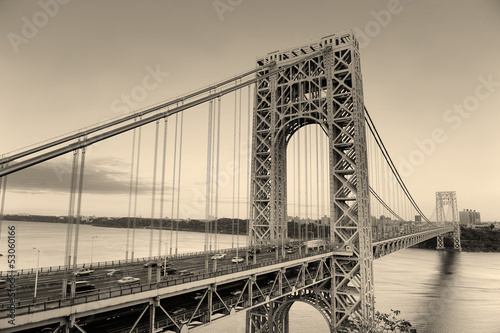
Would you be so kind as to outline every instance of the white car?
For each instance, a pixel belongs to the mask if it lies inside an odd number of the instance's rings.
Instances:
[[[230,260],[234,263],[242,263],[245,259],[241,257],[234,257]]]
[[[210,258],[213,260],[215,260],[224,259],[226,255],[225,253],[216,253],[215,255]]]
[[[230,292],[230,294],[234,296],[236,296],[242,294],[242,291],[240,289],[236,289]]]
[[[85,275],[90,275],[94,273],[94,270],[93,270],[89,268],[82,268],[73,272],[73,275],[77,277]]]
[[[117,280],[117,283],[121,285],[124,284],[140,283],[140,278],[132,277],[128,276],[130,277],[125,277],[119,280]]]

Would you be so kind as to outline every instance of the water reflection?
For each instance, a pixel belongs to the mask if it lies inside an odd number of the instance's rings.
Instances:
[[[438,270],[429,283],[429,291],[422,299],[418,321],[424,323],[422,328],[418,331],[423,332],[436,333],[449,332],[453,331],[450,326],[454,322],[453,318],[456,314],[456,303],[457,299],[456,288],[456,281],[457,259],[459,253],[452,251],[441,251],[438,255],[440,262]]]

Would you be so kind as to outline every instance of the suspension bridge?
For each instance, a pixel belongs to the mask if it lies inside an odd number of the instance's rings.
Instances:
[[[374,317],[373,260],[437,236],[437,249],[444,249],[444,235],[452,234],[455,250],[460,250],[456,192],[437,192],[436,197],[436,222],[431,222],[418,206],[397,170],[364,104],[358,40],[351,31],[331,35],[290,49],[274,51],[258,59],[254,69],[163,103],[14,152],[2,155],[0,160],[1,194],[0,221],[4,214],[5,198],[9,196],[8,178],[25,169],[35,168],[60,156],[69,155],[72,159],[64,265],[58,268],[12,270],[1,273],[6,285],[1,292],[0,329],[5,332],[186,332],[241,311],[246,311],[246,332],[289,332],[289,311],[294,302],[305,302],[314,306],[323,316],[332,332],[339,332],[354,316],[370,322]],[[126,246],[121,260],[99,266],[78,261],[78,246],[88,147],[124,135],[132,135],[128,213]],[[183,149],[184,114],[200,111],[207,118],[206,157],[199,158],[200,172],[205,175],[204,219],[205,233],[204,251],[190,254],[178,252],[178,225],[181,218],[180,210],[182,159],[187,153]],[[246,244],[233,243],[231,248],[220,248],[217,242],[221,212],[220,155],[229,148],[222,134],[221,116],[234,118],[232,151],[235,168],[232,184],[232,234],[238,236],[242,219],[247,232]],[[144,165],[143,139],[145,130],[153,131],[153,172],[151,184],[151,234],[148,259],[138,258],[134,252],[140,167]],[[141,279],[139,283],[107,285],[107,269],[115,269]],[[249,149],[242,153],[242,125],[246,125]],[[172,186],[166,187],[166,163],[172,163]],[[166,233],[170,251],[161,255],[162,230]],[[92,275],[81,277],[76,273],[82,266],[91,267]],[[443,206],[452,206],[453,218],[446,223]],[[153,233],[158,233],[158,255],[154,256]],[[172,140],[167,140],[168,128],[175,129]],[[167,142],[173,146],[173,155],[167,156]],[[166,220],[167,203],[172,218]],[[244,102],[247,106],[247,120],[243,115]],[[44,280],[36,290],[39,278]]]

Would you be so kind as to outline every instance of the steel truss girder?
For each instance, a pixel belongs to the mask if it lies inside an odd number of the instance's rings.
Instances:
[[[394,252],[400,250],[413,246],[426,240],[434,237],[438,237],[438,239],[448,233],[453,231],[453,227],[446,227],[440,228],[432,229],[413,234],[398,237],[391,239],[384,240],[373,243],[373,255],[375,259],[376,259]]]
[[[458,209],[456,191],[446,191],[442,192],[436,192],[436,205],[437,225],[444,225],[446,221],[445,222],[445,217],[444,206],[448,205],[452,207],[452,211],[453,235],[452,235],[454,242],[454,249],[460,251],[461,251],[461,244],[460,239],[461,235],[459,221]],[[437,236],[437,249],[444,249],[444,234]]]
[[[300,128],[309,124],[318,124],[328,136],[329,144],[331,242],[342,248],[352,245],[354,254],[351,260],[357,264],[339,280],[335,279],[330,291],[334,300],[331,304],[332,324],[336,329],[344,320],[346,313],[362,316],[368,320],[373,319],[373,262],[372,234],[369,210],[369,190],[362,83],[358,44],[352,32],[322,38],[320,41],[286,51],[277,51],[257,61],[260,67],[274,60],[278,68],[308,53],[322,48],[331,47],[329,51],[295,64],[271,76],[266,76],[269,70],[265,68],[256,75],[264,78],[256,83],[253,121],[250,238],[253,244],[277,243],[281,237],[286,237],[287,216],[286,211],[286,146],[293,134]],[[337,292],[348,276],[359,296],[359,301],[352,302],[352,296]]]

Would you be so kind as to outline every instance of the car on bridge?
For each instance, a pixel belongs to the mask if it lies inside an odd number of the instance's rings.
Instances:
[[[116,282],[121,285],[127,284],[140,283],[140,278],[133,277],[127,276],[129,277],[124,277],[121,279]]]
[[[148,262],[144,264],[143,267],[145,268],[154,267],[152,268],[156,267],[161,266],[162,263],[154,262]]]
[[[217,260],[224,259],[226,257],[226,253],[217,253],[210,258],[213,260]]]
[[[178,275],[183,276],[187,276],[194,275],[194,273],[188,270],[182,270],[178,272]]]
[[[257,254],[261,252],[261,249],[259,248],[254,248],[256,249],[251,249],[247,252],[253,254]]]
[[[178,315],[182,313],[187,311],[187,309],[182,307],[175,307],[177,308],[173,308],[171,312],[174,315]]]
[[[111,277],[115,277],[124,275],[124,271],[117,269],[110,269],[106,275],[107,276]]]
[[[201,300],[205,295],[205,293],[203,292],[196,292],[191,298],[195,300]]]
[[[275,245],[274,245],[270,246],[270,248],[266,251],[269,252],[275,252],[277,248],[277,246]]]
[[[234,263],[242,263],[245,259],[241,257],[234,257],[230,260]]]
[[[167,275],[172,275],[177,273],[177,270],[171,267],[167,266],[167,267],[163,269],[163,267],[160,271],[160,273],[162,276]]]
[[[90,291],[95,289],[95,285],[91,284],[87,281],[75,281],[75,291],[76,293],[81,292],[85,292]],[[67,285],[67,292],[69,293],[71,292],[72,282],[68,282]]]
[[[73,272],[73,275],[77,277],[87,275],[92,275],[94,272],[95,271],[89,268],[82,268]]]
[[[238,289],[236,289],[230,292],[231,295],[236,296],[242,294],[242,290]]]

